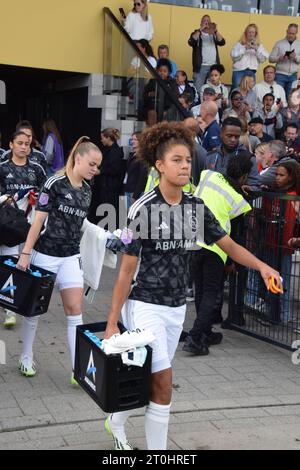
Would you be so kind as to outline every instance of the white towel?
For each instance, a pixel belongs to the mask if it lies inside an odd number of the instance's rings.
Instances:
[[[86,297],[88,300],[92,301],[96,291],[99,286],[103,265],[112,268],[116,268],[117,256],[113,253],[105,248],[107,239],[112,235],[96,225],[91,223],[85,219],[82,229],[83,233],[80,245],[80,251],[82,259],[84,275],[84,282],[89,288]]]
[[[137,329],[130,331],[131,330],[126,331],[122,334],[116,334],[112,335],[109,339],[104,339],[102,342],[102,348],[106,354],[114,354],[121,353],[127,351],[132,350],[138,347],[142,347],[147,345],[155,340],[155,337],[151,331]]]

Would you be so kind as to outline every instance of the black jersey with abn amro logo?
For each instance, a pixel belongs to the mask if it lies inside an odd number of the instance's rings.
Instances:
[[[175,206],[171,206],[163,199],[159,186],[147,193],[132,205],[129,211],[127,226],[123,231],[122,240],[124,244],[120,251],[129,255],[140,257],[140,266],[129,298],[149,303],[174,307],[186,304],[187,270],[187,250],[196,249],[196,241],[203,240],[207,245],[211,245],[225,236],[226,232],[222,229],[212,213],[204,204],[202,200],[189,194],[183,193],[181,203]]]
[[[51,256],[62,257],[72,256],[79,253],[79,248],[81,235],[80,230],[88,212],[91,200],[91,190],[89,186],[85,181],[81,188],[74,188],[66,175],[50,177],[45,184],[39,196],[36,208],[37,211],[47,212],[48,216],[45,223],[45,227],[42,231],[40,237],[35,245],[35,249],[40,252]]]

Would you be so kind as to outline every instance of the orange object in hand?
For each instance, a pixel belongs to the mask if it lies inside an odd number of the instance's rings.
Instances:
[[[275,293],[273,294],[283,293],[282,287],[280,288],[279,288],[275,279],[274,276],[272,276],[269,278],[269,282],[268,284],[270,292]],[[282,282],[282,278],[280,278],[281,280]]]

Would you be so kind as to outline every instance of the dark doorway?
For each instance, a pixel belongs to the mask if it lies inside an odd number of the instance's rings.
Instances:
[[[17,122],[22,119],[27,119],[32,123],[39,141],[43,139],[42,123],[45,118],[50,117],[54,119],[61,133],[64,145],[65,155],[67,155],[74,142],[82,135],[88,135],[95,143],[99,143],[99,137],[101,125],[101,109],[88,108],[88,87],[70,89],[63,91],[57,91],[62,79],[82,78],[83,84],[87,75],[75,73],[38,69],[0,65],[0,79],[6,83],[6,105],[0,105],[0,129],[2,133],[2,147],[7,149],[10,136],[14,130]]]

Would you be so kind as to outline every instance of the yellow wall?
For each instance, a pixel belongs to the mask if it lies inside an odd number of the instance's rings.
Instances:
[[[91,73],[103,71],[103,36],[104,26],[102,8],[108,5],[119,17],[118,8],[122,6],[127,13],[133,4],[131,0],[27,0],[23,3],[18,0],[1,0],[1,24],[0,63],[4,64],[62,70]],[[170,45],[171,58],[175,60],[180,68],[185,69],[191,78],[191,59],[192,51],[187,42],[190,33],[199,26],[200,18],[206,11],[200,9],[167,5],[150,4],[150,9],[154,22],[155,34],[153,45],[155,52],[159,43],[166,43]],[[228,42],[225,47],[220,48],[221,60],[226,69],[224,81],[229,84],[231,80],[231,67],[230,50],[240,37],[243,30],[247,24],[254,22],[259,25],[262,42],[269,52],[276,40],[284,37],[287,24],[291,22],[300,23],[299,18],[210,11],[212,19],[218,24],[218,28]],[[261,70],[257,78],[261,79]]]

